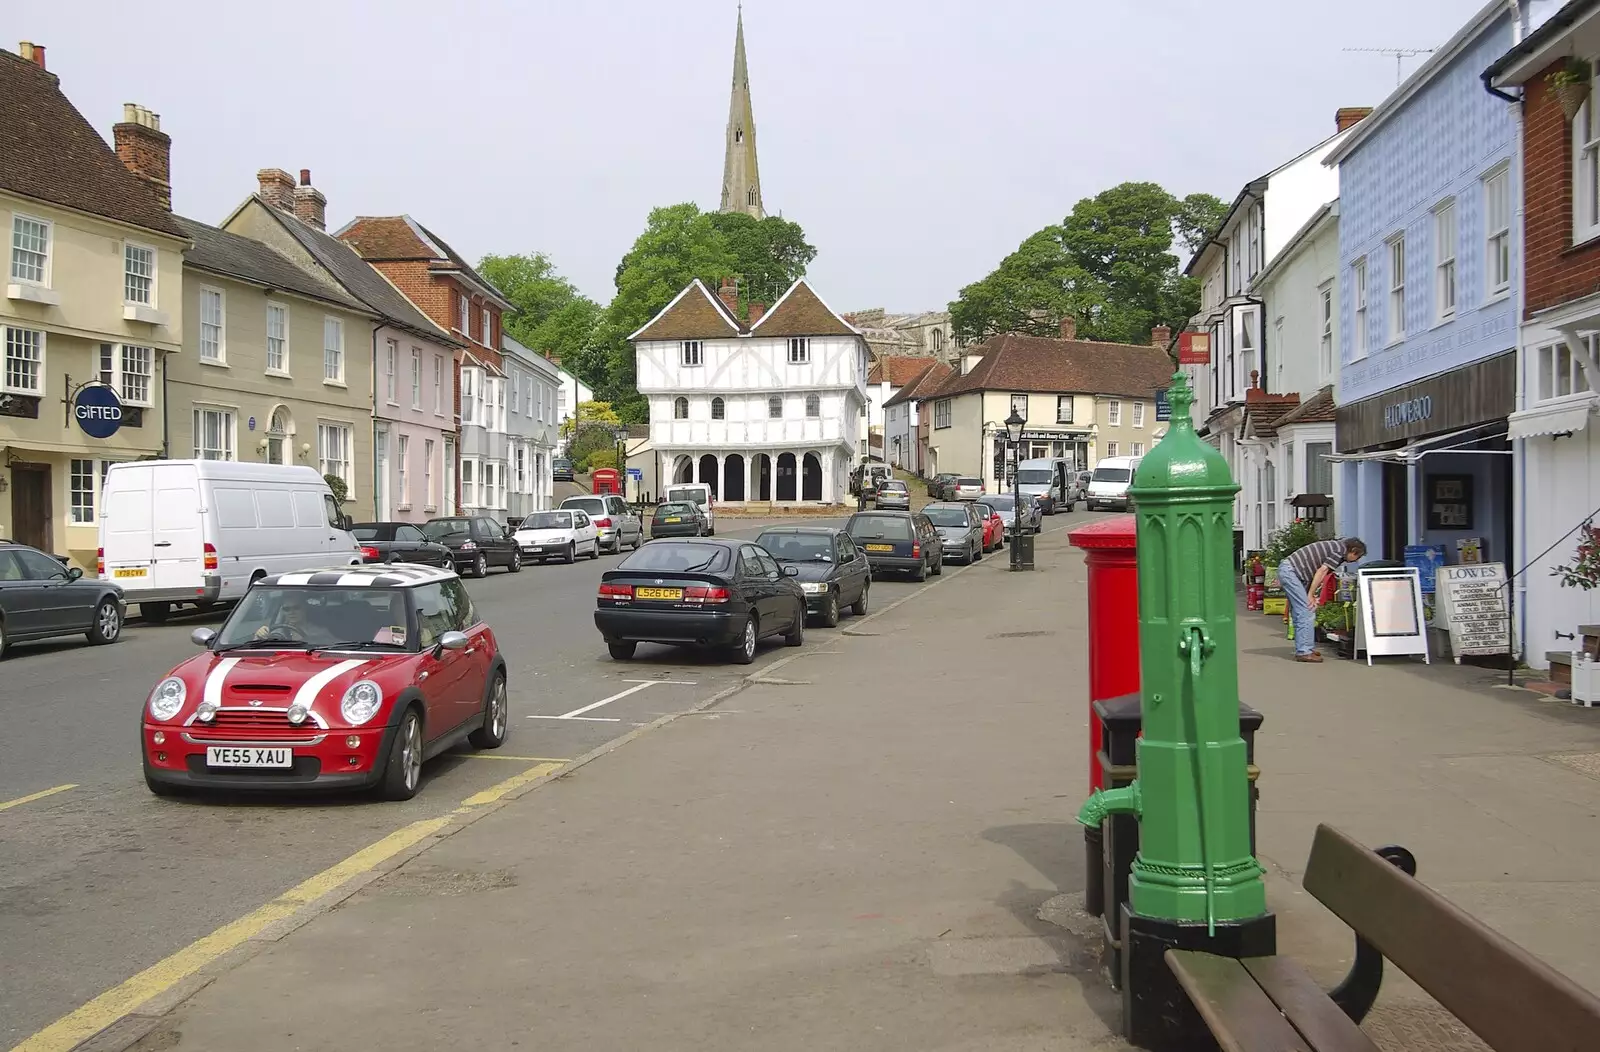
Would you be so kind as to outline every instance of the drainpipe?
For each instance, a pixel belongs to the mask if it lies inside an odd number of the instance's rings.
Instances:
[[[169,371],[166,361],[172,352],[169,351],[162,355],[161,362],[162,406],[162,432],[163,436],[160,459],[170,459],[170,421],[168,377]]]

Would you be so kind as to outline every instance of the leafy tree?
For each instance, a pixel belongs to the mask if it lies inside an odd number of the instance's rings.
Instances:
[[[332,473],[324,475],[324,480],[328,485],[337,506],[342,506],[348,500],[348,488],[346,482],[340,477]]]
[[[505,316],[504,327],[513,338],[536,351],[553,353],[565,359],[581,357],[603,308],[578,292],[569,280],[558,274],[549,258],[542,253],[528,255],[486,255],[478,265],[479,271],[517,306],[517,313]]]
[[[560,430],[563,437],[571,437],[580,429],[584,429],[593,424],[603,425],[609,433],[613,433],[622,422],[610,403],[602,401],[586,401],[577,404],[575,417],[562,422]]]
[[[742,306],[748,307],[750,302],[763,302],[770,305],[801,276],[816,256],[816,248],[806,241],[804,231],[798,224],[778,216],[767,216],[759,220],[743,212],[710,214],[712,226],[722,235],[735,258],[735,272],[739,275]]]
[[[1208,239],[1219,231],[1229,206],[1213,195],[1204,193],[1193,193],[1182,199],[1174,221],[1178,238],[1191,255],[1196,254]]]

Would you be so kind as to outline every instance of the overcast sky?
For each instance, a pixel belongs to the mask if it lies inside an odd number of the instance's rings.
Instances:
[[[1178,195],[1204,190],[1229,200],[1244,183],[1331,133],[1336,107],[1376,104],[1395,85],[1395,59],[1342,48],[1434,48],[1483,6],[1478,0],[1131,0],[1091,3],[1069,0],[749,0],[744,11],[765,206],[801,223],[820,252],[810,274],[834,308],[939,309],[1033,231],[1066,215],[1077,200],[1125,180],[1154,180]],[[25,39],[42,44],[68,96],[107,139],[125,101],[150,107],[173,138],[174,207],[185,216],[216,224],[253,189],[258,168],[308,169],[327,198],[330,231],[356,215],[411,214],[467,255],[543,251],[590,296],[608,301],[615,267],[654,206],[689,200],[714,209],[719,199],[735,20],[732,0],[493,0],[257,3],[240,0],[150,0],[131,9],[125,0],[6,0],[0,6],[5,48]]]

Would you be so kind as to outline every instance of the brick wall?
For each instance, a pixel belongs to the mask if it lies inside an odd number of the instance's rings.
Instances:
[[[1523,107],[1524,161],[1523,192],[1525,216],[1524,275],[1526,294],[1526,317],[1549,307],[1600,292],[1600,238],[1576,247],[1572,245],[1572,178],[1571,127],[1545,80],[1565,59],[1553,63],[1526,83]]]

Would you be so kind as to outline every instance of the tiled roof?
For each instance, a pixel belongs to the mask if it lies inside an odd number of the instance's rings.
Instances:
[[[954,373],[954,369],[943,361],[934,360],[927,363],[922,370],[884,403],[885,407],[916,400],[937,389]]]
[[[696,278],[649,322],[630,336],[629,340],[671,340],[728,338],[740,334],[740,327],[713,294]]]
[[[1334,423],[1337,419],[1337,409],[1333,385],[1328,385],[1276,420],[1275,427],[1280,428],[1297,424],[1324,423]]]
[[[857,331],[827,306],[803,278],[795,282],[751,330],[751,334],[766,337],[852,335],[858,335]]]
[[[255,195],[253,200],[276,220],[352,295],[383,317],[385,321],[449,346],[465,346],[460,339],[445,332],[423,314],[379,272],[367,263],[350,246],[274,207]]]
[[[463,273],[473,282],[502,300],[504,308],[515,310],[514,306],[497,287],[483,277],[469,264],[444,240],[425,228],[421,228],[423,232],[443,253],[450,266],[442,267],[437,264],[429,269],[436,270],[457,270]]]
[[[869,384],[888,382],[894,388],[902,387],[925,371],[928,365],[937,359],[924,356],[892,356],[880,360],[872,365],[867,380]]]
[[[335,236],[349,245],[366,261],[429,261],[431,271],[440,272],[458,271],[470,281],[501,301],[504,309],[515,309],[502,292],[476,272],[449,244],[407,215],[383,217],[358,217],[336,232]]]
[[[263,243],[185,218],[175,216],[176,227],[195,244],[185,255],[185,264],[273,289],[295,293],[369,314],[365,305],[331,285],[323,283]]]
[[[122,164],[112,149],[60,90],[58,78],[34,63],[0,49],[0,188],[24,196],[181,238],[183,232],[169,211],[161,207],[152,190]]]
[[[993,338],[969,352],[983,357],[966,375],[952,374],[936,391],[920,395],[941,397],[981,390],[1050,393],[1074,393],[1152,397],[1155,391],[1167,387],[1175,367],[1164,350],[1150,346],[1056,339],[1008,334]]]
[[[1280,394],[1271,394],[1253,386],[1246,391],[1243,426],[1247,434],[1257,437],[1270,437],[1275,434],[1281,418],[1299,406],[1300,400],[1298,393]]]

